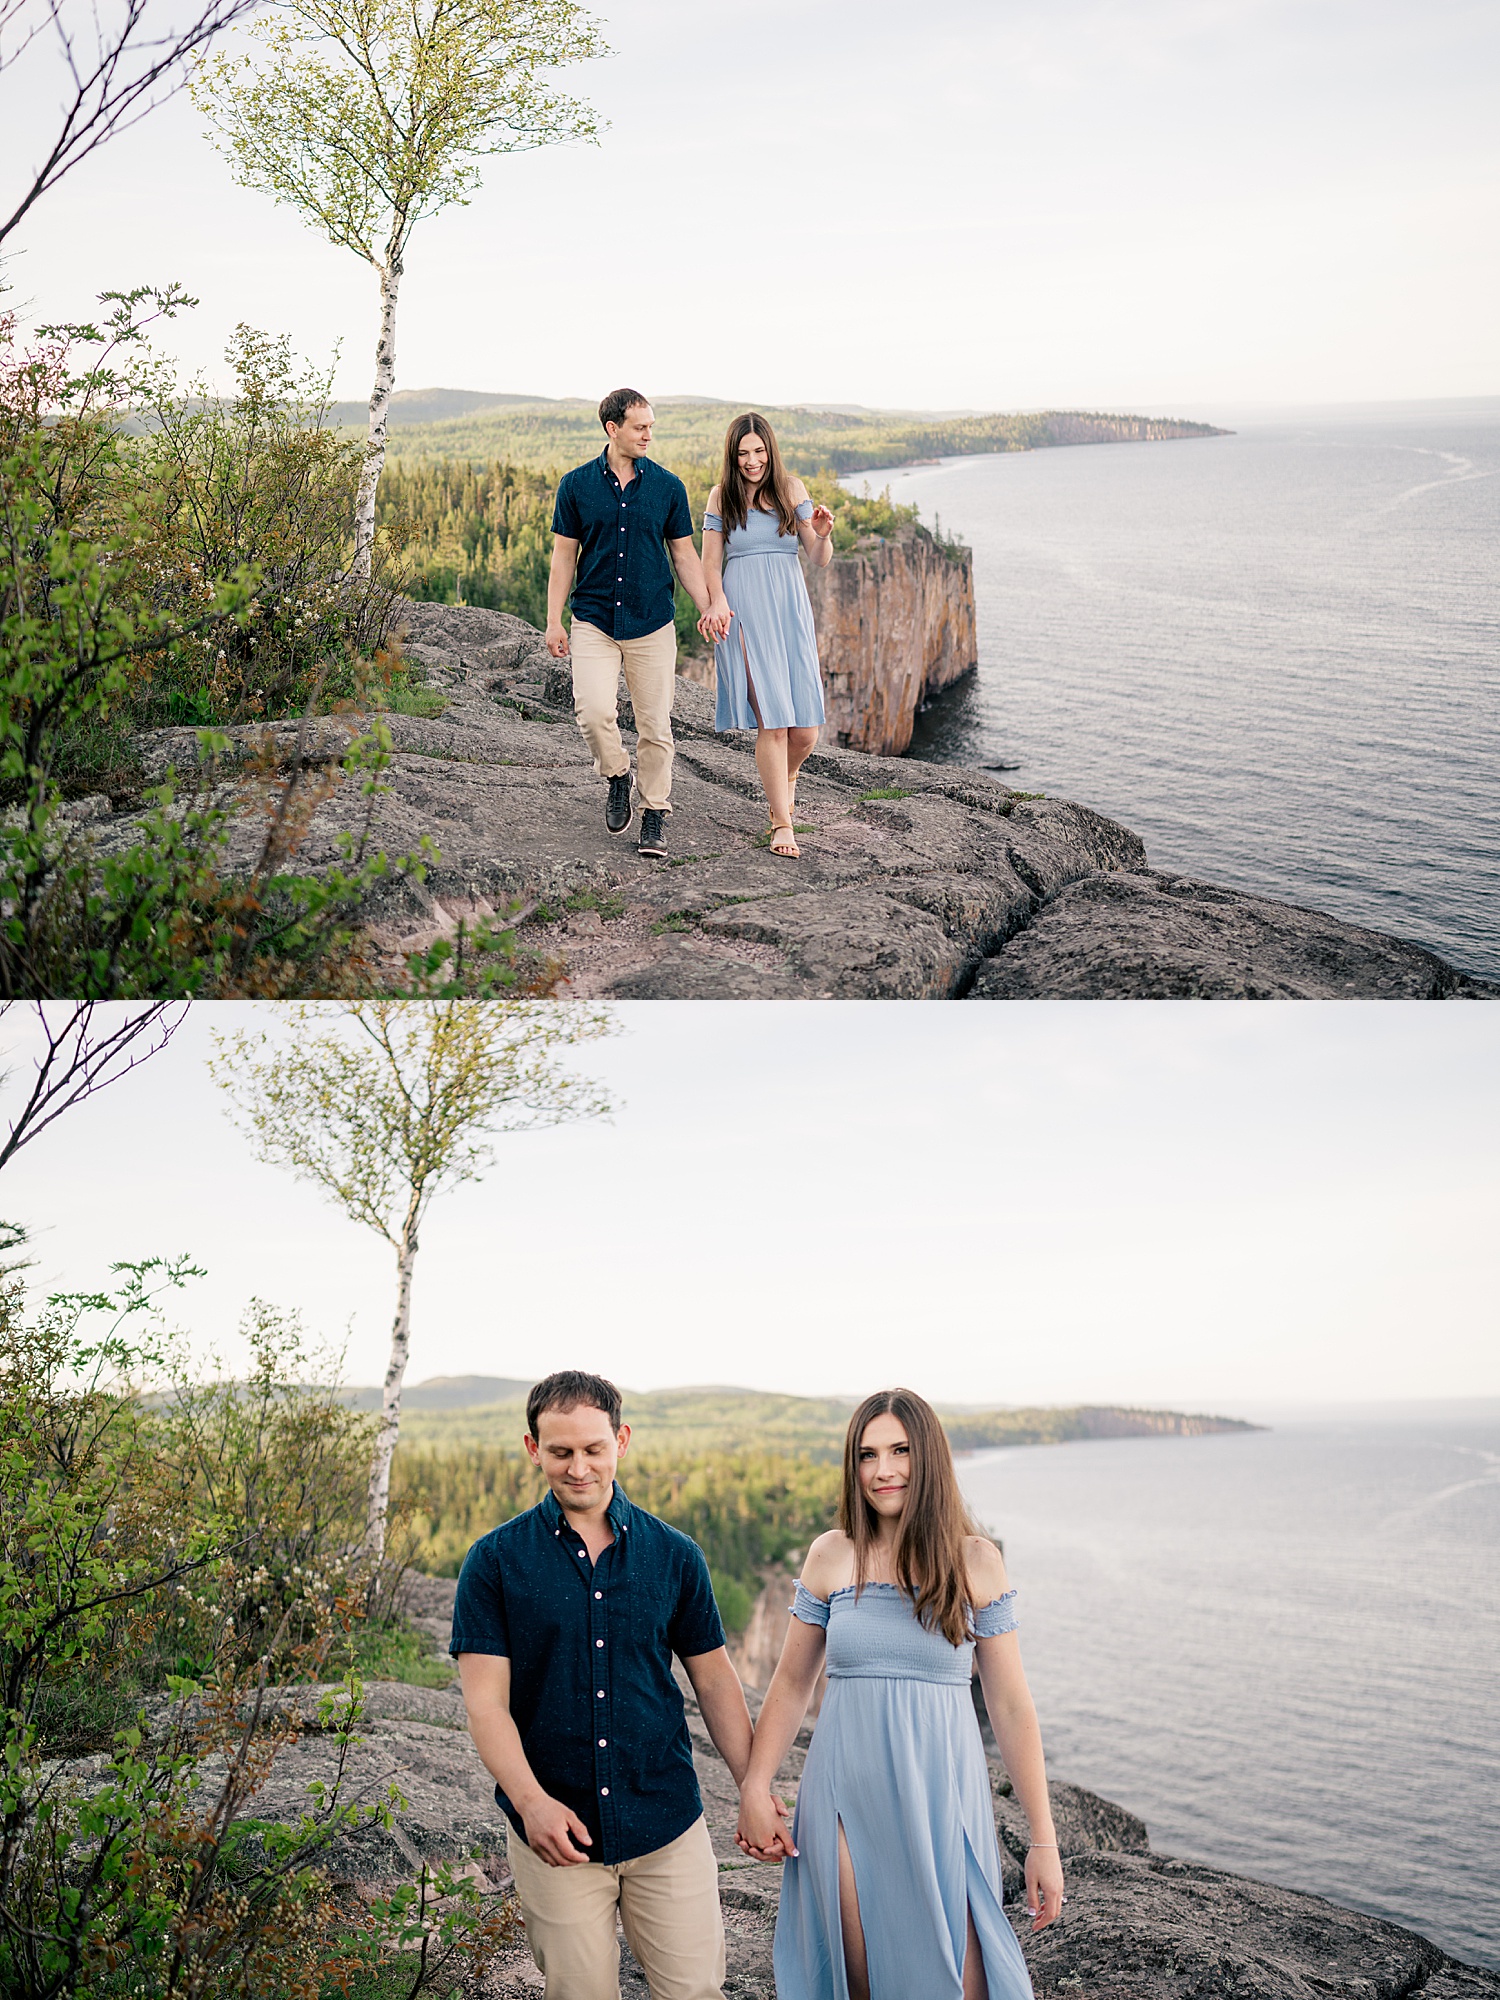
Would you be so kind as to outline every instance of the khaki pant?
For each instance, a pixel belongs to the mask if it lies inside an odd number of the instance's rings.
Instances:
[[[619,678],[622,667],[634,710],[637,734],[637,789],[645,807],[669,811],[673,756],[671,717],[675,687],[676,631],[671,622],[643,637],[616,641],[585,621],[573,620],[570,636],[575,717],[595,762],[596,773],[609,779],[629,772],[629,757],[622,742],[617,716]]]
[[[509,1857],[531,1952],[545,1979],[545,2000],[619,2000],[619,1954],[616,1933],[617,1908],[627,1941],[646,1975],[653,2000],[721,2000],[726,1961],[716,1864],[705,1822],[701,1817],[687,1831],[661,1849],[622,1863],[551,1867],[534,1855],[513,1828],[507,1828]]]

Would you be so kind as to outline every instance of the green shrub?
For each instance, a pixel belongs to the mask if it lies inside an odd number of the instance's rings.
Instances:
[[[363,976],[353,928],[366,891],[389,867],[372,838],[389,738],[345,725],[343,755],[315,754],[304,730],[288,753],[267,744],[226,773],[227,738],[200,731],[197,768],[146,791],[133,839],[104,851],[61,812],[67,795],[101,789],[134,795],[142,781],[131,733],[145,719],[266,715],[294,698],[315,707],[336,687],[406,699],[412,677],[396,656],[381,651],[367,670],[356,652],[389,615],[390,579],[329,594],[348,450],[289,403],[281,349],[248,336],[240,355],[247,395],[231,407],[177,408],[159,369],[137,359],[149,323],[186,303],[173,292],[118,294],[107,326],[50,329],[34,353],[16,356],[13,319],[0,317],[0,806],[11,808],[0,822],[0,996],[337,993]],[[365,804],[360,831],[341,836],[337,862],[313,875],[289,867],[317,807],[344,781],[356,784]],[[261,848],[231,875],[226,863],[232,821],[248,809],[261,813]],[[154,400],[158,428],[144,438],[126,436],[117,410]],[[320,589],[328,603],[311,623],[286,608]],[[421,855],[399,865],[420,874]]]
[[[333,1739],[336,1773],[294,1826],[253,1819],[249,1810],[273,1763],[305,1727],[301,1705],[272,1699],[270,1684],[320,1679],[388,1589],[360,1554],[370,1425],[324,1392],[297,1386],[308,1360],[296,1327],[260,1306],[248,1322],[255,1362],[247,1382],[189,1380],[157,1329],[155,1293],[192,1275],[186,1264],[127,1267],[117,1293],[56,1298],[32,1321],[16,1284],[0,1293],[0,1992],[28,2000],[120,2000],[146,1993],[169,2000],[314,2000],[400,1962],[410,1995],[459,1969],[477,1977],[514,1924],[443,1869],[366,1906],[341,1904],[319,1867],[332,1839],[369,1822],[391,1823],[392,1797],[353,1804],[342,1777],[364,1700],[357,1676],[313,1699],[311,1724]],[[86,1766],[60,1772],[46,1753],[88,1747],[103,1751]]]

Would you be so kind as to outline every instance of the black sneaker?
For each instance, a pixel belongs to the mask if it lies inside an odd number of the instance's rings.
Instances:
[[[665,858],[668,852],[664,834],[665,815],[661,810],[649,808],[643,811],[638,846],[639,853],[644,856]]]
[[[627,828],[632,817],[631,798],[631,776],[628,772],[609,779],[605,818],[607,829],[612,833],[619,833]]]

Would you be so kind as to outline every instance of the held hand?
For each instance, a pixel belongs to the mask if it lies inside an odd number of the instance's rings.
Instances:
[[[779,1862],[795,1857],[798,1851],[792,1840],[790,1814],[785,1802],[767,1792],[742,1795],[741,1810],[735,1840],[742,1851],[760,1861]]]
[[[828,508],[820,504],[815,507],[811,517],[811,525],[820,539],[826,539],[833,531],[833,516]]]
[[[720,643],[727,635],[733,615],[727,600],[720,596],[713,600],[698,622],[698,629],[703,636],[715,643]]]
[[[1036,1932],[1053,1924],[1062,1912],[1064,1879],[1059,1855],[1053,1847],[1038,1847],[1028,1850],[1025,1867],[1026,1908],[1033,1920],[1032,1929]]]
[[[592,1843],[590,1834],[579,1817],[561,1802],[550,1797],[545,1797],[525,1812],[524,1819],[528,1847],[551,1867],[585,1864],[588,1859],[587,1849]]]
[[[567,658],[569,653],[569,641],[567,633],[561,623],[549,622],[546,628],[545,641],[549,653],[556,659],[561,660]]]

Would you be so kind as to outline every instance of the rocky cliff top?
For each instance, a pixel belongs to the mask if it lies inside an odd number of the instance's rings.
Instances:
[[[711,697],[679,679],[674,724],[678,745],[668,864],[640,859],[631,834],[613,839],[603,825],[603,791],[572,718],[568,667],[552,662],[536,629],[508,615],[465,607],[411,604],[406,648],[449,699],[441,718],[389,717],[395,753],[378,837],[393,858],[430,837],[442,851],[426,882],[385,890],[367,914],[388,948],[414,948],[464,917],[535,904],[522,940],[566,962],[565,995],[628,998],[1443,998],[1500,996],[1500,988],[1460,973],[1430,951],[1320,914],[1151,869],[1139,836],[1082,805],[1015,792],[981,771],[822,747],[807,762],[797,798],[802,860],[772,857],[749,737],[714,735]],[[352,785],[320,809],[300,857],[303,866],[332,860],[336,833],[359,817]],[[147,745],[154,766],[192,766],[194,732],[162,730]],[[258,831],[247,825],[241,843],[248,858]],[[627,699],[620,710],[629,741],[633,719]]]
[[[1076,1996],[1076,2000],[1407,2000],[1500,2000],[1500,1974],[1464,1966],[1412,1931],[1305,1894],[1154,1853],[1140,1819],[1091,1793],[1063,1782],[1050,1787],[1068,1879],[1068,1905],[1062,1922],[1033,1938],[1021,1899],[1026,1824],[997,1758],[990,1759],[1006,1898],[1039,1996]],[[458,1860],[478,1850],[481,1889],[506,1894],[510,1878],[490,1783],[469,1741],[459,1692],[376,1684],[371,1690],[368,1734],[354,1761],[354,1781],[374,1793],[394,1781],[408,1800],[390,1833],[375,1830],[343,1844],[332,1860],[336,1876],[357,1888],[415,1874],[422,1860]],[[770,1949],[780,1887],[780,1868],[749,1862],[733,1844],[737,1790],[710,1740],[684,1678],[689,1730],[720,1874],[728,1947],[727,2000],[775,2000]],[[295,1817],[310,1779],[331,1777],[333,1752],[326,1738],[311,1732],[279,1759],[254,1809],[260,1816]],[[454,1586],[448,1579],[416,1579],[411,1608],[439,1647],[446,1648]],[[521,2000],[542,1990],[528,1954],[517,1949],[486,1982],[487,2000]],[[804,1728],[784,1768],[782,1792],[793,1796],[809,1737]],[[625,1949],[623,2000],[649,2000],[645,1982]]]

